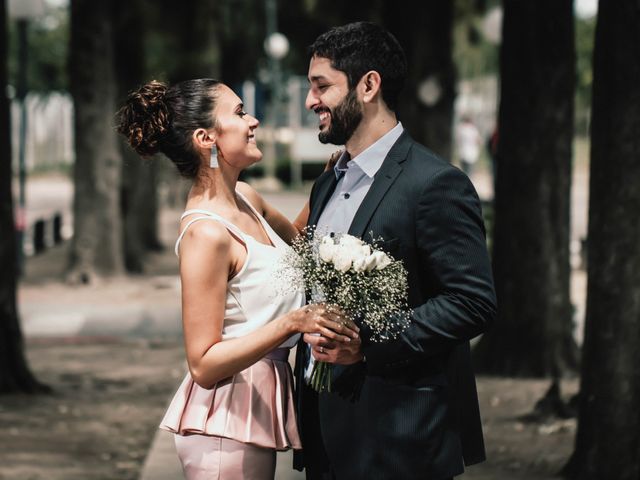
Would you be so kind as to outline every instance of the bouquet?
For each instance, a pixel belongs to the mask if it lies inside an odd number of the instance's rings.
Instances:
[[[407,301],[408,293],[407,272],[401,261],[396,260],[375,245],[368,244],[356,237],[345,234],[337,236],[320,236],[309,230],[306,235],[299,236],[292,244],[291,256],[286,257],[288,266],[294,268],[297,283],[302,283],[307,291],[312,291],[311,299],[314,304],[322,302],[338,307],[370,332],[370,341],[379,342],[394,338],[410,324],[410,312]],[[331,391],[331,364],[317,361],[314,365],[311,377],[311,386],[317,391]]]

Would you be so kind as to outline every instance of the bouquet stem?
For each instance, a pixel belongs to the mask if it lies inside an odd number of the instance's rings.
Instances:
[[[310,384],[313,389],[319,393],[324,391],[331,392],[331,366],[328,362],[316,361],[314,364],[313,369],[311,375],[311,380]]]

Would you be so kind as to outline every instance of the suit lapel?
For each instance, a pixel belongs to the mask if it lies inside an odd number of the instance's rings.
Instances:
[[[348,233],[354,236],[361,237],[363,236],[373,214],[381,201],[395,180],[402,170],[401,163],[405,160],[411,145],[411,139],[405,130],[398,139],[387,155],[381,167],[376,174],[373,182],[370,188],[357,211],[351,224]]]
[[[307,225],[311,226],[316,225],[323,210],[331,196],[337,184],[337,180],[334,171],[324,172],[323,176],[319,177],[317,181],[317,185],[318,191],[313,200],[311,205],[311,209]]]

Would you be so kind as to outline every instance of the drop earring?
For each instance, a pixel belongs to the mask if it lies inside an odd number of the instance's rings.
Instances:
[[[218,155],[218,151],[216,145],[213,145],[211,149],[210,160],[210,167],[213,168],[219,168]]]

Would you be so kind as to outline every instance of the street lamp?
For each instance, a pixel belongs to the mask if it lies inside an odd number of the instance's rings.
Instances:
[[[18,208],[16,214],[16,222],[19,272],[23,272],[23,262],[24,254],[23,250],[24,236],[26,229],[26,165],[25,158],[26,140],[27,112],[25,99],[28,90],[27,75],[28,53],[28,29],[29,21],[44,14],[44,5],[42,0],[9,0],[9,16],[17,21],[18,39],[18,75],[16,89],[16,97],[20,104],[20,114],[18,156],[19,184],[19,191]]]
[[[273,32],[266,38],[264,44],[264,48],[269,57],[278,61],[284,58],[287,54],[289,50],[289,42],[287,38],[281,33],[277,32]]]
[[[277,9],[276,0],[266,0],[266,31],[267,35],[264,42],[264,49],[269,59],[269,78],[271,86],[271,95],[267,118],[270,132],[265,147],[265,177],[262,184],[262,189],[274,191],[281,189],[281,185],[276,176],[276,131],[278,127],[283,93],[280,61],[286,56],[289,50],[289,43],[286,37],[281,33],[277,32]]]

